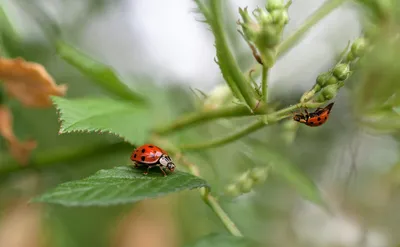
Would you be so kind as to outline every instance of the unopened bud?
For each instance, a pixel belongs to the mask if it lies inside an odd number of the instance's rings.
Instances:
[[[224,191],[226,195],[233,197],[236,197],[240,195],[241,194],[240,190],[237,185],[233,184],[231,184],[227,186]]]
[[[284,10],[282,10],[278,9],[280,10],[275,10],[271,12],[271,14],[273,22],[274,23],[280,26],[286,25],[289,21],[289,17],[287,12],[284,8]]]
[[[335,76],[331,75],[327,81],[325,85],[325,86],[337,84],[338,80]]]
[[[348,64],[339,64],[334,68],[333,73],[334,75],[338,80],[343,81],[347,79],[350,73],[350,68]]]
[[[346,57],[347,61],[350,62],[354,61],[356,58],[353,54],[352,52],[349,52]]]
[[[329,85],[323,88],[321,92],[318,96],[316,100],[316,102],[321,102],[321,103],[332,99],[337,95],[338,89],[338,85],[336,84],[332,85]]]
[[[254,183],[261,183],[265,181],[267,177],[268,173],[268,168],[266,167],[257,167],[253,169],[252,169],[250,173],[250,177],[253,179]]]
[[[247,171],[239,177],[238,181],[238,185],[240,189],[241,192],[244,193],[250,192],[253,186],[253,181],[250,177],[250,175],[249,171]]]
[[[329,73],[324,73],[319,75],[316,80],[317,84],[321,86],[322,87],[324,87],[331,76],[331,73],[327,72]]]
[[[268,2],[266,8],[269,12],[274,12],[272,11],[277,10],[285,8],[285,5],[283,0],[268,0]]]
[[[359,38],[352,44],[351,49],[351,54],[352,52],[355,57],[361,57],[365,53],[367,46],[367,40],[364,38]]]

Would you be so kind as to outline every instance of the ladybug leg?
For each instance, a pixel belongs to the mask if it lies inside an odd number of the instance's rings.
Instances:
[[[134,167],[136,168],[140,168],[139,167],[137,163],[134,163]]]
[[[167,175],[164,170],[163,170],[161,166],[159,166],[159,167],[162,172],[164,177],[168,176]]]
[[[147,171],[142,174],[147,175],[148,174],[150,169],[154,167],[155,166],[150,166],[150,164],[147,168]]]

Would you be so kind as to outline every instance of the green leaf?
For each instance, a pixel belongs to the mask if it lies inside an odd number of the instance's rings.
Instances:
[[[142,143],[147,140],[149,135],[153,117],[148,108],[125,101],[119,101],[108,98],[90,98],[71,100],[53,96],[52,99],[59,113],[61,124],[59,133],[67,133],[79,131],[87,131],[109,132],[116,135],[133,144]]]
[[[75,67],[84,74],[93,80],[104,89],[109,92],[123,99],[134,101],[144,101],[144,98],[140,95],[131,90],[126,84],[122,82],[114,70],[109,67],[90,58],[86,55],[73,47],[62,41],[58,41],[56,45],[58,54],[66,61],[70,64]]]
[[[40,196],[33,199],[33,201],[60,204],[66,206],[105,206],[112,205],[133,203],[141,200],[163,196],[175,192],[203,187],[209,187],[206,181],[202,179],[187,173],[179,171],[169,173],[167,177],[162,176],[162,172],[153,167],[148,175],[143,175],[143,170],[136,168],[126,166],[122,166],[107,170],[101,170],[89,177],[81,180],[67,182],[59,185],[55,188]]]
[[[237,237],[230,235],[220,234],[216,234],[214,233],[201,238],[194,243],[184,246],[187,247],[207,247],[211,246],[216,247],[261,247],[261,244],[249,239],[242,237]]]

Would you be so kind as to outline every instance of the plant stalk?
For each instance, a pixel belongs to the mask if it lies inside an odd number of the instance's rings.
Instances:
[[[279,57],[283,55],[301,39],[306,32],[322,19],[348,0],[327,0],[324,4],[302,23],[300,27],[292,34],[287,38],[278,46],[277,57]]]
[[[239,229],[237,228],[235,224],[230,218],[227,214],[222,208],[215,197],[212,196],[207,188],[202,188],[201,187],[200,192],[202,199],[211,209],[218,217],[224,225],[227,230],[234,236],[241,237],[243,236]],[[182,161],[188,168],[190,172],[194,175],[198,177],[200,177],[200,173],[198,167],[193,164],[189,162],[183,157],[181,157]]]
[[[263,66],[262,69],[262,81],[261,85],[262,89],[262,101],[266,103],[267,103],[268,99],[268,76],[269,68],[265,66]]]
[[[192,144],[188,144],[178,147],[182,150],[194,150],[210,148],[223,145],[234,141],[255,131],[260,129],[265,125],[263,121],[258,120],[230,135],[212,140],[208,142]]]
[[[207,121],[220,118],[228,117],[232,117],[249,116],[255,114],[260,115],[258,114],[263,114],[267,111],[263,104],[260,105],[253,114],[251,112],[247,106],[243,105],[226,106],[218,108],[214,110],[205,110],[188,114],[183,116],[179,118],[171,124],[157,128],[153,131],[157,134],[162,135],[188,127]]]
[[[246,78],[241,71],[229,47],[223,26],[223,20],[221,14],[221,0],[214,0],[209,4],[211,5],[210,10],[211,15],[209,15],[208,21],[214,33],[217,53],[218,62],[225,80],[228,82],[233,81],[235,85],[240,92],[243,97],[246,104],[252,109],[254,109],[257,103],[254,90],[250,85]]]
[[[194,150],[212,148],[226,144],[234,141],[240,138],[256,131],[267,125],[273,124],[282,119],[286,118],[290,116],[292,111],[302,107],[307,108],[312,108],[319,107],[323,103],[299,103],[280,110],[274,113],[269,114],[264,116],[264,118],[256,121],[249,125],[239,130],[224,137],[219,138],[206,142],[202,143],[190,144],[183,145],[179,147],[182,150]],[[271,120],[268,122],[264,121],[266,120]]]

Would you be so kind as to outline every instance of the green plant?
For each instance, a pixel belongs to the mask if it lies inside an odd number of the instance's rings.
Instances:
[[[180,105],[172,95],[177,90],[173,89],[160,90],[158,86],[138,83],[136,89],[129,88],[111,68],[94,60],[60,39],[54,42],[58,55],[65,61],[84,74],[108,96],[90,96],[75,99],[59,97],[51,97],[58,112],[61,125],[58,133],[88,132],[109,133],[122,139],[130,144],[118,141],[108,144],[97,144],[90,148],[77,146],[67,151],[59,149],[36,154],[30,162],[30,167],[41,168],[60,162],[119,151],[128,157],[128,153],[136,146],[148,142],[161,146],[171,154],[176,162],[178,171],[165,178],[153,173],[146,178],[138,171],[118,163],[112,164],[110,169],[103,169],[85,179],[64,183],[36,198],[33,201],[70,206],[104,206],[131,203],[189,189],[198,189],[205,204],[209,206],[232,236],[220,235],[207,236],[192,246],[229,246],[254,246],[252,240],[247,239],[218,201],[220,196],[236,197],[252,190],[256,184],[260,184],[268,179],[267,175],[282,178],[293,186],[302,197],[330,211],[330,206],[323,198],[319,189],[313,181],[287,157],[275,150],[259,140],[250,140],[252,147],[245,155],[258,166],[249,169],[231,183],[221,186],[224,193],[219,193],[202,173],[201,167],[191,160],[198,160],[194,151],[203,151],[216,148],[229,143],[234,143],[260,129],[286,121],[280,130],[281,136],[276,145],[288,149],[293,141],[299,126],[290,119],[294,110],[306,108],[317,108],[336,98],[341,89],[350,82],[359,67],[368,62],[368,58],[374,55],[374,47],[378,46],[375,35],[364,34],[344,49],[335,65],[328,71],[320,74],[312,88],[303,94],[298,102],[278,110],[270,98],[271,93],[268,86],[268,76],[276,61],[294,45],[313,25],[345,2],[345,0],[331,0],[322,5],[298,30],[282,41],[282,33],[289,20],[288,11],[291,3],[280,0],[270,0],[265,8],[257,8],[254,12],[254,19],[246,9],[238,9],[242,19],[239,23],[242,36],[251,49],[256,65],[261,71],[260,83],[255,82],[251,74],[247,74],[242,71],[230,47],[224,26],[220,0],[206,1],[195,0],[198,8],[214,35],[217,61],[228,90],[209,95],[198,104],[198,110],[175,110]],[[191,127],[205,128],[206,124],[212,120],[227,119],[245,117],[255,121],[224,136],[215,138],[213,134],[209,134],[204,142],[194,133],[186,131]],[[381,101],[394,97],[385,111],[376,112],[378,102],[370,108],[371,114],[388,114],[397,120],[394,130],[398,131],[398,94],[385,95],[383,88]],[[24,169],[11,160],[0,166],[0,174],[6,174]],[[208,105],[217,105],[212,109]],[[186,140],[195,140],[188,144]]]

